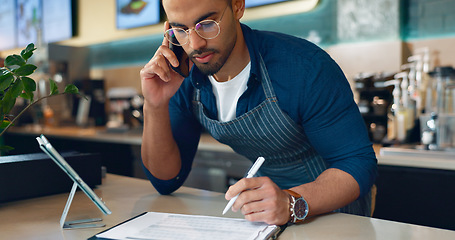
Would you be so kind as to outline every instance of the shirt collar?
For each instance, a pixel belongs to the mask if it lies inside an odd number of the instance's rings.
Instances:
[[[260,77],[257,58],[256,54],[259,54],[257,43],[258,43],[253,30],[249,27],[241,23],[241,26],[246,44],[249,52],[251,63],[250,78],[260,82]],[[197,69],[196,65],[193,65],[189,76],[194,87],[199,89],[206,85],[210,85],[210,83],[207,76],[203,74]],[[251,81],[247,84],[250,85]]]
[[[260,81],[258,77],[259,76],[260,76],[259,72],[258,63],[258,56],[255,54],[259,54],[258,41],[255,36],[254,31],[249,27],[247,25],[241,24],[242,29],[250,57],[251,65],[250,75],[250,79],[252,79]]]

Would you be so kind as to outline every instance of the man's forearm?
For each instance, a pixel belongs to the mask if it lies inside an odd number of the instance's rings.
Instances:
[[[292,190],[301,194],[309,204],[309,215],[317,215],[333,211],[347,205],[355,200],[359,197],[360,191],[358,183],[350,174],[338,169],[330,168],[323,172],[315,181],[292,188]]]
[[[145,104],[144,107],[144,125],[141,150],[142,160],[145,166],[150,172],[154,176],[159,179],[166,180],[174,178],[179,173],[181,166],[180,154],[176,143],[173,137],[170,123],[168,107],[158,109],[156,108],[152,108]]]

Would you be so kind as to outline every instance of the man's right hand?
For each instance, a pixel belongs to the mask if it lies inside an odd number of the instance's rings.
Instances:
[[[181,75],[174,71],[168,64],[178,68],[179,62],[173,51],[169,47],[170,42],[164,37],[162,44],[155,53],[151,60],[148,62],[140,72],[142,93],[146,102],[150,107],[157,108],[167,106],[170,99],[176,92],[182,83],[184,79]],[[169,23],[165,21],[165,29],[169,29]]]

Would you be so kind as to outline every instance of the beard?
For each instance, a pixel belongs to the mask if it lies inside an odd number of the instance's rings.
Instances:
[[[226,48],[225,53],[226,54],[221,54],[219,58],[218,59],[214,59],[215,61],[214,62],[202,63],[195,61],[192,60],[193,62],[199,70],[199,71],[205,75],[213,75],[217,73],[224,65],[229,57],[234,47],[235,43],[234,41],[231,45]],[[194,59],[194,55],[200,55],[206,52],[210,52],[218,55],[222,52],[219,49],[208,48],[204,49],[195,50],[189,55],[190,59]]]

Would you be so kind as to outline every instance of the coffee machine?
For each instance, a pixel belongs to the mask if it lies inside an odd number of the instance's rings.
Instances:
[[[119,132],[126,131],[130,130],[134,128],[141,127],[143,122],[142,109],[143,103],[143,99],[134,88],[128,87],[120,87],[118,88],[112,88],[107,92],[108,102],[108,120],[106,126],[108,131],[112,131]]]
[[[388,117],[387,116],[388,110],[392,102],[391,88],[384,84],[387,80],[393,79],[393,73],[359,73],[354,78],[356,91],[357,91],[359,95],[357,103],[361,114],[365,122],[369,135],[371,141],[377,143],[381,143],[387,134]]]

